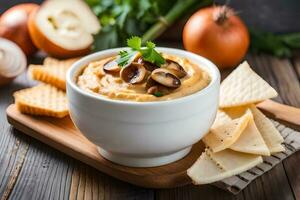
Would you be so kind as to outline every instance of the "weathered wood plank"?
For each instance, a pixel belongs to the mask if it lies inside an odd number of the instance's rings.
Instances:
[[[291,63],[286,60],[277,59],[270,57],[269,59],[275,73],[278,84],[280,86],[279,91],[280,94],[284,103],[297,107],[300,107],[300,94],[299,73],[299,68],[300,64],[299,63],[300,59],[296,58],[294,61],[295,66],[293,67]],[[289,180],[290,185],[293,190],[295,197],[300,197],[300,177],[299,173],[295,173],[295,166],[299,166],[300,156],[299,152],[282,162]]]
[[[33,139],[30,146],[24,163],[17,181],[13,190],[10,196],[10,199],[68,199],[69,193],[70,181],[67,177],[71,175],[71,170],[67,167],[73,163],[72,159],[58,152],[51,149],[45,145]]]
[[[149,189],[140,188],[121,181],[115,179],[107,175],[105,175],[94,169],[83,164],[79,165],[76,164],[76,166],[73,171],[72,176],[72,180],[70,192],[70,200],[81,199],[143,199],[147,200],[153,199],[153,191]]]
[[[268,172],[266,173],[262,176],[258,178],[246,188],[243,191],[244,196],[246,200],[254,199],[259,200],[259,199],[264,200],[280,200],[284,199],[287,200],[291,200],[295,199],[293,193],[292,189],[290,187],[287,176],[286,177],[285,170],[282,164],[278,164],[278,165]]]
[[[300,175],[299,170],[300,156],[300,152],[298,152],[291,156],[284,161],[284,164],[285,170],[288,176],[291,188],[293,189],[294,196],[298,199],[300,198]]]
[[[235,199],[240,200],[244,199],[243,194],[241,193],[237,195],[234,195],[210,185],[204,185],[198,186],[192,185],[188,185],[186,186],[172,189],[158,190],[156,193],[156,199],[160,200],[171,200],[192,199],[202,199],[208,200],[212,199],[229,200]]]
[[[269,82],[279,93],[279,97],[276,98],[277,101],[290,105],[297,107],[300,107],[300,87],[299,80],[293,67],[290,61],[286,59],[280,59],[269,56],[250,56],[250,62],[253,62],[253,66],[257,72]],[[288,184],[292,189],[295,197],[300,197],[300,175],[297,173],[295,173],[294,166],[299,165],[300,157],[299,151],[298,153],[292,156],[283,162],[282,166],[284,170],[277,170],[273,173],[274,169],[270,172],[274,176],[285,173],[288,179]],[[285,187],[286,183],[280,179],[279,183],[273,185],[275,186],[280,185]],[[270,176],[271,180],[274,177]]]
[[[275,74],[282,78],[278,78],[278,83],[281,87],[284,93],[285,94],[283,98],[285,103],[292,105],[296,107],[300,107],[300,89],[299,76],[297,76],[297,73],[291,65],[292,64],[286,65],[283,64],[285,63],[281,63],[277,58],[273,64],[276,68],[276,69],[280,69],[280,72]],[[299,173],[295,173],[295,166],[299,165],[300,156],[299,151],[298,153],[292,156],[283,162],[290,184],[293,190],[295,196],[299,198],[300,196],[300,177]],[[299,67],[297,61],[296,64],[295,68]]]
[[[286,170],[286,172],[289,178],[290,184],[293,190],[294,194],[297,199],[300,198],[300,173],[296,173],[299,171],[300,155],[300,152],[297,152],[292,156],[288,158],[288,159],[284,161],[284,166]],[[298,76],[298,80],[300,81],[300,54],[298,54],[298,56],[293,60],[295,71],[296,71]],[[299,100],[300,102],[300,99],[298,99]]]
[[[271,62],[270,63],[273,68],[273,72],[277,80],[280,95],[284,101],[284,103],[297,107],[300,107],[300,84],[297,76],[290,61],[286,60],[286,59],[281,60],[276,58],[269,58]]]
[[[9,196],[14,186],[19,173],[22,167],[25,155],[26,155],[28,147],[30,140],[30,138],[26,136],[18,134],[18,131],[12,129],[12,128],[7,122],[5,114],[6,107],[12,102],[12,94],[14,91],[28,86],[30,84],[27,80],[24,75],[18,78],[11,84],[7,86],[0,89],[0,195],[1,199],[7,199]]]
[[[15,137],[15,138],[13,149],[9,149],[8,152],[4,151],[8,155],[4,157],[3,156],[0,162],[1,164],[0,170],[0,174],[3,174],[1,184],[1,191],[2,195],[1,200],[9,199],[8,198],[9,196],[14,187],[19,174],[24,162],[25,157],[27,153],[29,144],[25,141],[29,139],[27,138],[22,141],[20,141],[20,137],[18,136],[12,136]],[[10,158],[5,160],[5,157],[9,157]]]

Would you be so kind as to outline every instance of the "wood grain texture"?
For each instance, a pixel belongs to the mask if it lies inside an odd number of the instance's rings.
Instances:
[[[73,171],[70,195],[70,200],[81,199],[93,199],[97,200],[104,199],[135,199],[133,198],[139,199],[143,199],[147,200],[153,199],[153,192],[147,189],[139,188],[124,182],[119,181],[114,179],[108,178],[109,176],[104,175],[98,171],[89,167],[80,166],[76,166]]]
[[[188,184],[190,180],[187,176],[186,171],[196,160],[204,150],[204,146],[201,142],[195,145],[189,155],[178,161],[171,164],[159,167],[145,168],[139,168],[127,167],[115,164],[101,157],[97,150],[97,147],[82,135],[78,129],[73,124],[70,118],[66,117],[62,119],[58,119],[47,117],[38,117],[20,113],[15,104],[11,104],[7,109],[7,117],[9,122],[15,127],[26,134],[35,138],[75,158],[80,160],[93,167],[116,178],[126,181],[133,184],[150,188],[165,188],[176,187]],[[260,107],[267,111],[271,116],[275,116],[277,120],[285,120],[286,123],[294,125],[300,131],[300,109],[284,105],[268,100],[268,101],[260,103]],[[240,180],[243,181],[235,185],[235,182],[227,183],[228,187],[241,188],[251,182],[252,178],[245,178],[249,181]],[[90,184],[88,177],[87,178],[86,184]],[[287,111],[290,117],[291,118],[286,117]]]
[[[15,80],[15,84],[13,84],[9,87],[5,88],[0,88],[0,195],[1,199],[6,199],[9,197],[12,190],[15,184],[21,168],[22,168],[24,159],[28,149],[29,143],[30,138],[20,134],[9,125],[6,120],[5,109],[13,99],[11,95],[15,89],[16,90],[26,87],[31,86],[27,79],[23,76]]]
[[[229,193],[222,190],[216,188],[216,187],[209,185],[204,185],[198,186],[192,185],[188,185],[186,186],[172,189],[162,190],[158,190],[156,194],[156,199],[161,200],[174,200],[195,199],[199,199],[212,200],[221,199],[223,200],[244,199],[243,194],[244,193],[241,193],[237,195],[233,195]]]
[[[280,59],[265,55],[257,56],[252,56],[247,57],[250,62],[250,64],[260,76],[261,76],[269,83],[278,91],[279,95],[275,100],[282,103],[296,107],[300,108],[300,101],[299,94],[300,96],[299,81],[299,77],[295,71],[290,61],[286,59]],[[288,179],[288,183],[293,191],[294,197],[300,198],[299,187],[300,189],[300,175],[291,169],[295,166],[299,165],[300,157],[300,152],[287,159],[280,165],[282,165]],[[282,171],[275,168],[273,174],[282,174]],[[297,157],[297,159],[292,159],[293,157]],[[299,60],[299,57],[294,60]]]
[[[82,135],[78,129],[76,129],[70,118],[66,117],[62,119],[57,119],[45,117],[36,117],[20,113],[15,105],[13,104],[7,108],[7,116],[8,120],[13,126],[27,134],[85,163],[101,171],[119,179],[138,185],[150,188],[167,188],[185,185],[191,182],[186,173],[186,171],[196,160],[204,149],[204,145],[200,142],[194,145],[191,151],[187,156],[180,160],[171,164],[165,165],[160,167],[142,168],[127,167],[115,164],[101,157],[97,150],[97,147]]]
[[[282,99],[282,102],[289,105],[300,108],[300,87],[299,76],[295,69],[296,65],[293,67],[291,62],[285,59],[279,60],[281,59],[275,59],[271,57],[268,57],[268,60],[270,60],[270,65],[272,70],[276,77],[278,88],[279,86],[279,93]],[[298,153],[284,161],[283,164],[286,173],[289,179],[289,184],[290,184],[296,198],[300,198],[299,187],[300,189],[300,175],[293,170],[294,165],[299,165],[300,153]],[[292,159],[293,157],[298,159],[298,162],[296,159]],[[299,57],[295,59],[295,60],[299,60]]]
[[[299,109],[291,106],[283,105],[285,104],[280,104],[274,101],[270,100],[265,100],[267,101],[262,102],[257,105],[257,107],[265,112],[265,114],[266,114],[273,119],[282,123],[284,123],[290,127],[297,130],[300,130],[300,107]]]
[[[27,153],[19,174],[13,187],[8,197],[10,199],[17,197],[24,199],[29,196],[25,192],[31,191],[28,187],[33,188],[37,187],[42,188],[52,184],[47,182],[53,182],[57,183],[67,179],[60,187],[52,187],[51,194],[52,199],[69,199],[70,196],[77,200],[84,195],[85,199],[92,197],[92,199],[145,199],[291,199],[300,198],[300,173],[294,173],[299,171],[300,151],[286,160],[283,165],[278,166],[270,171],[268,175],[257,179],[248,186],[243,192],[236,196],[232,195],[212,186],[197,186],[189,185],[172,189],[161,189],[155,190],[138,187],[119,181],[96,170],[59,152],[54,150],[50,147],[20,133],[10,127],[6,120],[5,113],[5,109],[12,101],[11,95],[13,91],[35,84],[35,82],[29,81],[24,74],[6,88],[0,88],[0,198],[5,192],[13,170],[20,158],[20,153],[28,147]],[[278,75],[271,64],[273,57],[261,55],[263,56],[247,56],[249,62],[260,75],[264,78],[277,90],[279,84],[289,85],[286,81],[293,83],[299,84],[299,73],[296,80],[294,75],[286,80],[281,78],[277,80]],[[52,179],[39,178],[39,182],[33,181],[43,174],[50,173],[50,170],[46,170],[42,167],[48,165],[57,165],[64,171],[63,176],[54,175]],[[279,97],[274,100],[290,105],[298,106],[287,101],[290,96],[284,95],[284,98]],[[298,69],[300,57],[293,60],[288,66],[294,65],[292,72]],[[44,189],[35,190],[35,200],[42,196]],[[83,184],[83,180],[87,180],[87,177],[93,177],[88,179],[87,184]],[[40,156],[39,161],[34,161],[38,154]],[[17,147],[16,142],[17,138],[21,144]],[[42,62],[39,60],[34,61],[38,64]],[[283,74],[286,66],[282,66]],[[280,96],[285,91],[279,91]],[[44,199],[50,199],[48,194]],[[12,151],[16,146],[17,151]],[[44,164],[38,163],[45,160]],[[227,74],[231,70],[226,70]],[[286,61],[281,64],[285,65]],[[37,153],[41,151],[45,153]],[[76,173],[80,175],[75,176]]]

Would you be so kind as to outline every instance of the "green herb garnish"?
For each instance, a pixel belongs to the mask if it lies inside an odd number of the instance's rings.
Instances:
[[[119,56],[116,61],[120,67],[126,66],[134,55],[138,52],[136,51],[120,51],[119,54]]]
[[[160,92],[155,92],[153,95],[157,97],[160,97],[164,95]]]
[[[251,36],[251,45],[250,47],[253,52],[259,53],[263,52],[264,53],[268,53],[278,57],[291,57],[292,55],[292,51],[295,49],[299,49],[300,47],[300,33],[278,34],[271,33],[269,32],[265,32],[254,30],[250,30]]]
[[[164,0],[84,0],[91,8],[98,18],[102,28],[95,38],[93,45],[95,51],[97,51],[125,45],[126,39],[134,35],[141,36],[142,41],[146,41],[153,40],[156,38],[176,21],[182,17],[190,15],[201,7],[214,4],[212,0],[174,0],[170,1]]]
[[[152,42],[148,41],[145,47],[142,47],[142,42],[140,37],[135,36],[127,40],[127,45],[132,49],[125,51],[120,51],[119,54],[119,58],[115,61],[117,61],[118,65],[122,67],[128,64],[133,58],[136,54],[136,53],[140,53],[142,57],[144,60],[152,63],[160,67],[161,65],[165,63],[165,60],[160,53],[155,50],[156,45]]]

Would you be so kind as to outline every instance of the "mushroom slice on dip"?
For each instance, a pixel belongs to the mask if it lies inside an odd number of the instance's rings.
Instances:
[[[145,62],[149,65],[147,61],[142,62],[142,57],[137,58],[130,63],[125,67],[119,66],[120,70],[116,69],[115,66],[111,66],[113,73],[108,70],[107,64],[118,58],[114,57],[110,57],[89,63],[78,77],[77,82],[78,86],[83,90],[105,96],[108,98],[129,101],[134,101],[145,102],[170,100],[190,95],[205,88],[210,83],[211,79],[208,73],[196,64],[187,59],[171,55],[162,54],[162,56],[167,62],[153,70],[149,70],[149,67],[144,65]],[[151,88],[149,85],[148,79],[151,79]]]

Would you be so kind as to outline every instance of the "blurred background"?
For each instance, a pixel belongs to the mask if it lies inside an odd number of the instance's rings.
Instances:
[[[222,4],[227,3],[237,11],[241,17],[249,27],[253,27],[261,29],[267,31],[271,31],[279,33],[292,32],[300,32],[300,1],[298,0],[235,0],[227,1],[223,0],[217,0],[213,2]],[[6,10],[14,5],[21,3],[26,3],[30,2],[39,3],[43,2],[43,0],[0,0],[0,13],[2,13]]]

